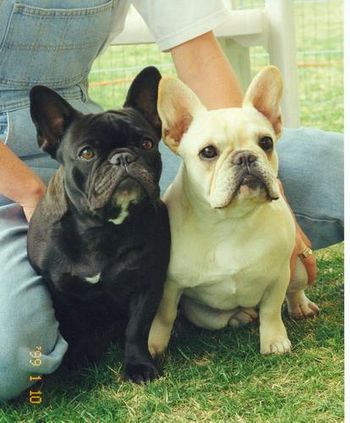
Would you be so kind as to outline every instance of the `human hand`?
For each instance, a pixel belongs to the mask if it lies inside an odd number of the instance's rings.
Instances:
[[[39,183],[33,187],[33,190],[30,196],[25,200],[21,202],[20,203],[27,221],[29,223],[30,220],[38,203],[44,194],[46,189],[45,185],[43,183]]]
[[[280,191],[287,204],[289,207],[294,219],[296,227],[296,236],[294,249],[290,260],[291,280],[295,277],[296,265],[298,257],[300,258],[304,265],[307,272],[308,278],[308,284],[310,285],[314,284],[317,276],[317,266],[316,259],[311,249],[311,242],[296,221],[294,214],[292,210],[289,205],[284,192],[283,186],[280,180],[278,180]]]
[[[34,212],[35,208],[35,206],[31,207],[25,206],[23,208],[22,206],[24,214],[28,223],[29,223],[30,220]]]
[[[314,284],[317,276],[317,266],[316,259],[311,249],[311,242],[302,230],[300,226],[296,222],[296,237],[294,250],[291,257],[290,261],[291,275],[291,279],[293,279],[295,274],[296,264],[298,257],[300,258],[304,265],[307,272],[309,285]]]
[[[33,172],[24,162],[15,155],[9,147],[0,141],[0,194],[5,196],[22,207],[28,223],[31,218],[37,204],[44,194],[46,189],[45,185],[38,175]]]

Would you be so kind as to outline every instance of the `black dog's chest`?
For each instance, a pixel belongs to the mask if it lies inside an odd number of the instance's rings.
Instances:
[[[79,278],[81,287],[85,285],[87,290],[91,289],[88,285],[103,285],[105,290],[115,290],[119,286],[125,290],[125,284],[133,281],[142,269],[147,268],[154,251],[154,243],[155,231],[152,225],[142,225],[131,222],[120,227],[110,224],[97,228],[89,228],[79,233],[71,222],[67,220],[57,235],[57,242],[65,259],[65,264],[54,270],[51,279],[59,289],[70,290],[65,286],[70,279],[70,284],[75,283]]]

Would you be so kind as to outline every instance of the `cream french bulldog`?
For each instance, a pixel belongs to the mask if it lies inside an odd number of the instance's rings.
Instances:
[[[281,119],[280,104],[282,93],[282,81],[279,69],[269,65],[255,77],[249,87],[244,99],[242,108],[233,108],[208,111],[193,92],[176,78],[163,78],[160,83],[158,95],[158,110],[162,123],[164,140],[170,149],[184,159],[173,183],[168,189],[164,198],[168,208],[171,227],[171,257],[163,297],[150,331],[149,348],[152,355],[160,354],[167,347],[180,299],[186,317],[197,326],[210,329],[219,329],[228,325],[236,327],[256,319],[259,311],[260,323],[260,350],[262,354],[290,352],[291,346],[281,315],[281,309],[286,293],[289,314],[296,319],[317,315],[318,307],[305,296],[304,290],[307,286],[307,275],[302,262],[298,262],[295,280],[290,282],[290,259],[295,241],[295,223],[291,212],[281,193],[277,179],[278,163],[275,145],[281,133]]]

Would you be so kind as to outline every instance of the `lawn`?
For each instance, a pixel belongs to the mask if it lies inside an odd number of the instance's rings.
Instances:
[[[121,380],[121,348],[117,345],[111,346],[100,364],[77,373],[61,369],[54,374],[43,378],[41,404],[30,404],[28,391],[14,402],[0,406],[0,423],[21,422],[25,423],[116,422],[253,422],[301,423],[306,422],[330,423],[343,421],[343,328],[343,244],[317,252],[319,271],[316,285],[309,291],[310,298],[320,306],[321,314],[313,320],[297,322],[283,316],[293,347],[292,354],[266,357],[259,354],[258,328],[254,325],[235,331],[229,328],[219,332],[200,330],[180,319],[169,349],[160,362],[165,376],[145,386],[137,386]],[[301,108],[303,125],[314,126],[329,130],[343,131],[343,101],[342,56],[337,53],[342,47],[342,1],[296,2],[296,15]],[[160,54],[155,46],[111,47],[96,61],[90,81],[92,97],[107,108],[121,106],[129,81],[144,65],[155,64],[166,74],[174,73],[169,55]],[[256,49],[253,65],[256,70],[265,63],[266,57]],[[332,2],[332,12],[328,9]]]
[[[285,316],[286,327],[294,347],[292,353],[284,356],[260,356],[258,349],[258,331],[256,326],[247,327],[238,331],[228,329],[218,332],[199,330],[180,320],[170,346],[161,364],[165,374],[162,378],[145,386],[138,386],[121,381],[121,349],[117,346],[112,346],[99,366],[87,368],[79,374],[61,370],[50,376],[45,376],[41,389],[43,393],[43,404],[30,404],[26,392],[16,402],[3,406],[0,412],[0,422],[47,423],[94,422],[226,422],[273,422],[284,423],[307,422],[330,423],[343,421],[343,251],[341,245],[318,252],[318,262],[320,271],[316,286],[310,290],[310,298],[320,306],[321,312],[317,319],[299,322],[291,320]]]

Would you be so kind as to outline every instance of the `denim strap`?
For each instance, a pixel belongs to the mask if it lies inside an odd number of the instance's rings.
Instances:
[[[0,111],[0,140],[5,141],[7,136],[8,130],[8,124],[7,113],[3,112],[2,114]]]

